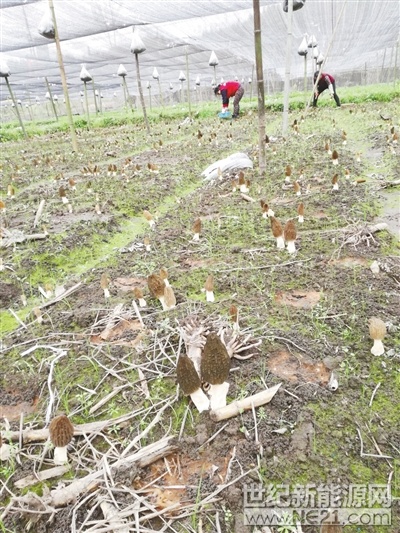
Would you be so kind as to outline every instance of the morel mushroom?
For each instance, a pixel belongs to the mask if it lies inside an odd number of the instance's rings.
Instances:
[[[284,249],[285,247],[283,228],[280,222],[276,217],[272,216],[270,218],[271,224],[271,228],[273,235],[276,239],[277,247],[279,249]]]
[[[287,249],[289,253],[294,253],[296,250],[295,245],[296,235],[297,237],[295,225],[293,220],[288,220],[284,228],[284,238],[287,244]]]
[[[200,218],[197,218],[194,223],[192,229],[194,234],[193,237],[193,241],[199,241],[202,227],[202,223]]]
[[[337,191],[339,189],[338,180],[338,174],[335,174],[332,178],[332,189],[333,191]]]
[[[239,172],[238,180],[239,188],[240,192],[244,193],[249,192],[249,187],[248,189],[247,183],[245,179],[244,172],[242,171]]]
[[[382,355],[385,351],[384,346],[382,341],[386,334],[386,326],[384,322],[380,319],[375,317],[369,318],[369,328],[370,338],[374,341],[371,349],[371,353],[376,356]]]
[[[265,201],[261,199],[260,202],[262,213],[263,218],[273,217],[274,215],[274,213],[272,209],[270,209],[268,204],[264,202]]]
[[[63,464],[68,463],[67,450],[67,445],[71,442],[74,432],[74,427],[66,415],[59,415],[52,420],[49,426],[50,439],[55,448],[54,451],[54,464]]]
[[[165,267],[161,267],[160,272],[160,276],[163,280],[165,284],[166,288],[167,287],[170,285],[168,279],[168,272],[166,268]]]
[[[300,196],[301,194],[301,188],[299,182],[295,181],[293,184],[293,188],[297,196]]]
[[[209,410],[210,402],[203,390],[201,388],[201,380],[195,368],[193,361],[185,354],[181,354],[177,363],[177,380],[180,387],[185,395],[189,395],[199,412]]]
[[[204,288],[206,295],[206,301],[209,302],[213,302],[215,301],[214,290],[214,279],[212,274],[209,274],[206,280]]]
[[[5,461],[11,458],[11,451],[12,449],[10,445],[5,443],[2,439],[1,434],[0,435],[0,461]]]
[[[155,222],[153,217],[151,213],[149,211],[145,210],[144,209],[143,214],[144,216],[147,221],[148,222],[151,229],[155,226]]]
[[[302,203],[301,202],[298,206],[297,213],[298,211],[298,221],[299,223],[303,223],[304,221],[304,204]]]
[[[174,292],[171,286],[167,285],[164,290],[164,302],[167,310],[174,308],[176,305],[176,300]]]
[[[105,298],[109,298],[110,297],[110,293],[108,287],[109,287],[110,279],[107,274],[106,272],[102,273],[100,281],[100,285],[104,292],[104,296]]]
[[[285,169],[285,181],[286,183],[290,183],[291,178],[292,170],[290,165],[287,165]]]
[[[210,403],[211,411],[226,406],[226,398],[230,384],[226,382],[228,377],[230,368],[230,358],[225,346],[216,333],[210,333],[207,338],[202,354],[201,363],[201,379],[211,385],[208,391],[210,398]]]
[[[147,303],[144,297],[142,289],[138,287],[134,287],[133,291],[134,295],[134,296],[138,301],[140,307],[146,307],[147,305]]]
[[[337,151],[335,149],[332,153],[332,162],[334,165],[338,165],[338,160],[339,156]]]
[[[167,310],[165,303],[164,293],[166,285],[163,279],[157,274],[151,274],[147,279],[149,290],[152,295],[159,300],[163,308],[163,310]]]

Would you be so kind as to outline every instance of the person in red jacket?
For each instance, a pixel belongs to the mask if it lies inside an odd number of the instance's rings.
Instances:
[[[314,74],[314,85],[317,80],[318,76],[320,76],[315,91],[313,101],[313,106],[316,107],[318,98],[321,93],[327,89],[329,90],[331,97],[333,97],[335,101],[337,106],[340,107],[341,105],[340,100],[336,92],[335,80],[333,76],[329,74],[316,71]]]
[[[222,100],[222,115],[228,115],[229,113],[228,109],[229,103],[230,98],[234,97],[233,104],[233,111],[232,118],[236,118],[239,116],[240,108],[239,103],[244,93],[244,88],[239,82],[235,81],[229,81],[218,85],[214,88],[214,92],[216,96],[221,94]]]

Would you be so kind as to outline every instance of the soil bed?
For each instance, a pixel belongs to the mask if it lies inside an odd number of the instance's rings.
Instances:
[[[232,122],[209,118],[156,121],[150,138],[136,124],[79,133],[80,154],[72,154],[68,136],[62,133],[30,139],[28,143],[4,142],[1,153],[2,232],[0,293],[1,315],[0,430],[4,442],[12,445],[11,459],[0,462],[0,530],[16,532],[119,531],[139,531],[244,533],[257,530],[243,524],[243,491],[250,483],[298,486],[391,484],[393,497],[399,497],[400,417],[398,406],[400,384],[399,299],[400,271],[398,235],[376,225],[384,207],[387,182],[398,179],[400,147],[387,141],[393,127],[399,133],[399,102],[394,101],[384,107],[391,124],[381,119],[377,103],[335,110],[329,107],[291,118],[300,125],[283,138],[279,135],[281,115],[267,114],[267,169],[264,177],[258,173],[257,118],[251,111]],[[227,344],[234,337],[240,344],[230,362],[228,404],[282,383],[271,403],[216,423],[177,389],[176,361],[185,350],[184,331],[189,323],[219,334]],[[110,420],[102,430],[76,432],[68,451],[70,471],[20,490],[17,480],[55,466],[43,439],[28,441],[11,436],[22,429],[31,431],[45,429],[51,417],[65,412],[75,426]],[[234,184],[238,172],[225,172],[207,183],[200,174],[209,165],[236,152],[247,153],[255,168],[243,170],[249,189],[244,196]],[[292,218],[297,231],[295,254],[277,248],[269,219],[264,218],[259,200],[266,202],[283,225]],[[115,469],[115,463],[168,436],[174,437],[174,451],[144,467],[136,461]],[[165,267],[176,298],[176,307],[166,312],[148,290],[147,277]],[[54,508],[49,494],[104,467],[101,477],[72,501]],[[374,316],[386,322],[385,354],[373,356],[367,321]],[[365,526],[362,532],[387,533],[400,531],[400,511],[393,503],[391,527]],[[210,273],[214,280],[215,302],[207,302],[204,285]],[[193,225],[198,217],[202,224],[199,241],[193,239]],[[140,287],[147,305],[141,308],[132,290]],[[325,144],[339,152],[339,164],[335,166]],[[114,518],[105,518],[104,501],[113,506]],[[304,223],[298,221],[298,203],[304,203]],[[305,525],[303,533],[318,533],[319,526]],[[103,274],[108,281],[109,298],[100,283]],[[232,322],[232,305],[238,309],[238,324]],[[338,174],[338,190],[332,189],[333,174]],[[348,533],[362,531],[356,526],[347,526]],[[143,211],[148,211],[155,223],[152,227]],[[291,167],[290,181],[284,179],[287,166]],[[301,195],[296,194],[293,182],[299,182]],[[40,201],[44,200],[43,212],[37,217]]]

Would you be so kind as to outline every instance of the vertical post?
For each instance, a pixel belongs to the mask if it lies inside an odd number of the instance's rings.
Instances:
[[[263,72],[262,51],[261,28],[260,5],[259,0],[253,0],[254,33],[255,45],[255,52],[258,96],[258,110],[259,132],[259,169],[260,175],[264,175],[266,168],[265,136],[265,104],[264,85]]]
[[[89,107],[87,91],[87,86],[85,80],[84,82],[84,90],[86,109],[87,119],[88,123],[88,127],[90,127],[90,118]]]
[[[397,65],[398,57],[399,43],[400,41],[398,40],[396,44],[395,58],[394,63],[394,88],[396,88],[397,80]]]
[[[18,105],[14,97],[11,87],[9,83],[8,76],[5,77],[5,78],[8,89],[17,115],[19,123],[23,132],[25,138],[28,138],[26,131],[24,127],[23,123],[18,107]]]
[[[92,77],[92,86],[94,102],[95,106],[95,111],[97,115],[99,113],[98,108],[96,96],[95,89],[94,79]]]
[[[286,48],[285,71],[284,94],[283,124],[282,122],[282,135],[285,136],[287,132],[288,122],[289,101],[290,85],[290,67],[292,36],[292,26],[293,4],[293,0],[288,0],[288,18],[287,37]]]
[[[386,52],[387,50],[385,46],[383,57],[381,70],[380,81],[383,82],[384,80],[383,73],[384,75],[384,68],[386,56]]]
[[[160,100],[162,108],[164,108],[164,102],[162,94],[160,79],[158,77],[158,84]]]
[[[304,87],[303,87],[305,98],[305,106],[307,103],[307,55],[309,54],[305,54],[304,57]]]
[[[55,32],[55,39],[58,59],[61,77],[63,88],[64,96],[66,103],[66,107],[71,137],[73,149],[76,152],[78,152],[78,147],[77,140],[72,114],[65,72],[62,56],[57,25],[56,20],[53,2],[53,0],[49,0],[49,6],[52,14],[52,18]]]
[[[252,101],[253,84],[254,82],[254,63],[252,66],[251,80],[250,97],[250,101]]]
[[[51,89],[47,77],[45,77],[45,81],[47,86],[48,92],[50,96],[50,100],[52,107],[54,115],[57,121],[58,121],[58,117],[54,101]]]
[[[191,108],[190,87],[189,66],[188,54],[187,50],[187,46],[185,47],[186,65],[186,76],[187,84],[188,100],[189,114],[189,118],[191,118],[192,117]]]
[[[139,53],[135,52],[135,57],[137,76],[138,89],[139,91],[142,108],[145,122],[146,126],[147,132],[150,136],[150,128],[147,116],[146,110],[143,93],[140,75],[139,61],[138,57]]]

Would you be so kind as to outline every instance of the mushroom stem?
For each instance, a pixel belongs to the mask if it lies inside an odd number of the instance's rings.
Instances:
[[[198,374],[200,374],[201,351],[201,347],[199,347],[195,345],[188,344],[187,349],[187,356],[191,359]]]
[[[209,302],[213,302],[215,301],[214,292],[212,291],[207,291],[206,289],[206,301]]]
[[[200,388],[190,394],[191,399],[200,413],[204,411],[209,410],[210,406],[210,401],[207,397],[203,390]]]
[[[139,298],[138,300],[140,308],[141,307],[146,307],[147,305],[147,303],[145,299],[143,298]]]
[[[210,385],[208,392],[210,399],[210,403],[211,411],[226,406],[226,399],[229,388],[229,382],[223,382],[225,383]]]
[[[277,248],[280,249],[284,249],[285,247],[285,243],[283,235],[276,237]]]
[[[304,221],[304,217],[303,215],[299,215],[298,217],[298,221],[299,223],[303,223]]]
[[[287,251],[290,253],[295,253],[296,251],[295,245],[295,241],[287,241]]]
[[[54,450],[54,463],[58,465],[62,465],[63,464],[68,463],[67,449],[66,445],[65,447],[55,447]]]
[[[195,241],[199,241],[200,239],[200,234],[198,233],[194,233],[193,238],[192,240]]]
[[[11,452],[12,448],[10,445],[3,442],[3,443],[0,447],[0,461],[7,461],[11,456]]]
[[[371,353],[376,356],[379,356],[383,354],[385,350],[384,351],[384,346],[382,340],[378,339],[374,339],[374,341],[373,345],[371,349]]]
[[[161,296],[158,298],[162,306],[163,310],[167,310],[169,309],[165,302],[165,300],[164,296]]]

